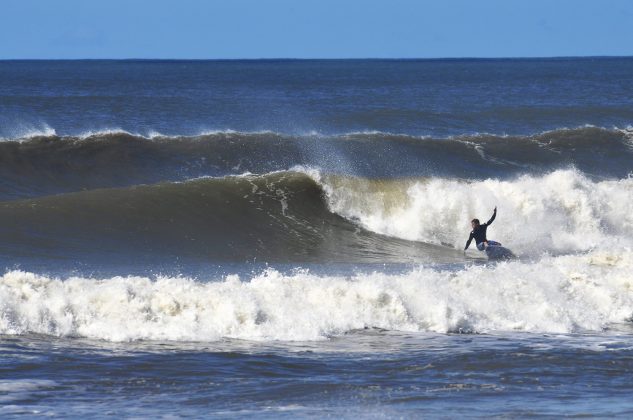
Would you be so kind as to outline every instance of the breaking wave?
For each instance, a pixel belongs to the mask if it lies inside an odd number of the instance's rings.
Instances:
[[[489,237],[503,243],[520,255],[534,257],[547,253],[560,254],[597,249],[630,246],[633,232],[633,178],[594,180],[575,170],[559,170],[540,176],[525,175],[511,180],[461,180],[438,178],[415,178],[382,180],[326,174],[305,168],[267,174],[233,176],[112,189],[102,189],[0,203],[0,219],[12,222],[3,224],[0,252],[9,256],[24,253],[46,253],[60,257],[89,253],[166,255],[201,258],[212,261],[301,261],[381,262],[452,261],[460,257],[472,217],[486,219],[496,204],[499,208],[498,218],[488,231]]]
[[[203,282],[185,278],[116,277],[101,280],[77,277],[64,280],[18,271],[9,272],[0,278],[0,334],[43,334],[86,337],[114,341],[144,340],[211,341],[227,337],[254,340],[318,340],[365,328],[378,328],[403,331],[467,332],[516,331],[551,333],[568,333],[603,330],[613,323],[630,322],[633,312],[633,286],[630,273],[633,266],[633,254],[629,251],[617,253],[594,252],[586,255],[547,257],[537,263],[514,261],[490,267],[470,266],[458,271],[444,271],[421,267],[403,274],[376,273],[351,276],[320,276],[306,272],[284,275],[273,269],[244,280],[233,274],[217,281]]]
[[[463,247],[470,220],[476,217],[486,221],[491,215],[493,206],[499,206],[498,217],[488,230],[488,237],[501,241],[524,255],[539,255],[545,252],[556,253],[582,251],[619,244],[631,244],[630,239],[633,233],[633,178],[595,181],[575,170],[558,170],[542,176],[524,175],[512,180],[491,179],[480,181],[470,181],[436,178],[380,181],[343,177],[326,177],[323,184],[328,196],[330,209],[336,213],[356,222],[369,231],[408,240],[447,245],[458,249]]]

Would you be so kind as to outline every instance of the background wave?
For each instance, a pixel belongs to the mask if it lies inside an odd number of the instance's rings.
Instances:
[[[572,166],[587,175],[622,178],[633,171],[632,131],[584,127],[575,129],[562,129],[531,136],[504,136],[484,134],[445,138],[430,138],[375,132],[353,133],[337,136],[292,136],[269,132],[250,133],[218,132],[190,137],[171,137],[156,135],[150,138],[123,132],[99,132],[77,137],[61,137],[54,135],[36,136],[14,141],[0,142],[0,200],[22,198],[99,188],[119,187],[168,181],[180,181],[205,176],[219,177],[247,172],[259,174],[283,170],[298,165],[319,167],[323,172],[372,178],[433,177],[476,179],[496,178],[505,179],[523,174],[538,174]]]

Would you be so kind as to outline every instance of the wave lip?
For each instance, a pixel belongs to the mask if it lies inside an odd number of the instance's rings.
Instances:
[[[633,315],[633,294],[630,284],[633,255],[629,251],[614,254],[602,253],[554,258],[550,257],[536,263],[512,262],[489,267],[473,266],[457,272],[419,268],[404,274],[393,275],[378,273],[348,277],[319,276],[305,272],[288,275],[269,270],[244,282],[234,275],[218,282],[204,283],[184,278],[165,278],[119,277],[102,280],[75,278],[63,280],[17,271],[6,273],[0,280],[0,334],[47,334],[61,336],[76,336],[115,341],[145,340],[214,341],[226,337],[253,340],[319,340],[367,327],[416,332],[472,332],[517,331],[548,333],[571,333],[602,330],[611,324],[629,321]]]

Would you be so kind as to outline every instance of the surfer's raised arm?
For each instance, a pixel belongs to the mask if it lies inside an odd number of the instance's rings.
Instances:
[[[496,205],[493,211],[492,217],[486,222],[486,225],[489,225],[495,220],[497,212],[497,208]]]

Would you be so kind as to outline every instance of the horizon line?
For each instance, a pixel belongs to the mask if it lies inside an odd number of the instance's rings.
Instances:
[[[554,60],[558,59],[562,60],[567,59],[606,59],[633,58],[633,55],[587,55],[583,56],[567,55],[559,56],[508,56],[504,57],[488,56],[476,57],[478,56],[450,57],[377,57],[337,58],[321,58],[317,57],[307,58],[277,57],[243,58],[140,58],[136,57],[114,58],[35,58],[0,58],[0,61],[410,61],[473,60],[542,60],[550,59]]]

